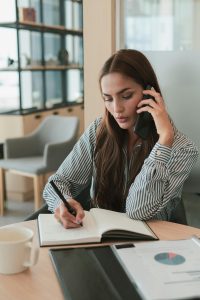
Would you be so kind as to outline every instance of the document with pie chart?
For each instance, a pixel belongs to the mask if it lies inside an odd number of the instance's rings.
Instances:
[[[135,244],[131,247],[126,245],[119,247],[115,244],[112,248],[133,284],[137,286],[140,293],[145,300],[171,300],[200,298],[200,240],[196,237],[185,240],[166,241],[144,242]]]

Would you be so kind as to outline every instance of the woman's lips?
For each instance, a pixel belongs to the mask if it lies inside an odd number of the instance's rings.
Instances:
[[[127,122],[128,118],[126,117],[118,117],[120,118],[116,118],[117,122],[119,123],[123,123]]]

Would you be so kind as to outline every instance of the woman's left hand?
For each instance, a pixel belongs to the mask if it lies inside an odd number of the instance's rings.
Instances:
[[[170,121],[162,96],[157,92],[153,89],[149,90],[145,90],[144,89],[143,94],[147,94],[153,96],[155,100],[151,99],[151,98],[139,101],[137,113],[145,112],[145,111],[149,112],[152,116],[153,117],[159,138],[158,143],[159,143],[166,146],[171,147],[174,139],[174,132],[173,127]]]

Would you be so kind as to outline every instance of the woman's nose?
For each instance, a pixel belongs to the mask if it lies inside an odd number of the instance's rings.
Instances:
[[[114,101],[114,107],[113,108],[115,113],[118,113],[123,111],[123,104],[119,101]]]

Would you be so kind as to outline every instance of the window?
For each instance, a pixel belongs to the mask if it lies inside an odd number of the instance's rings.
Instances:
[[[197,30],[199,28],[200,10],[200,0],[191,0],[123,0],[118,2],[118,9],[120,16],[121,31],[120,40],[118,47],[123,48],[131,48],[143,51],[183,51],[200,49],[200,41]]]

